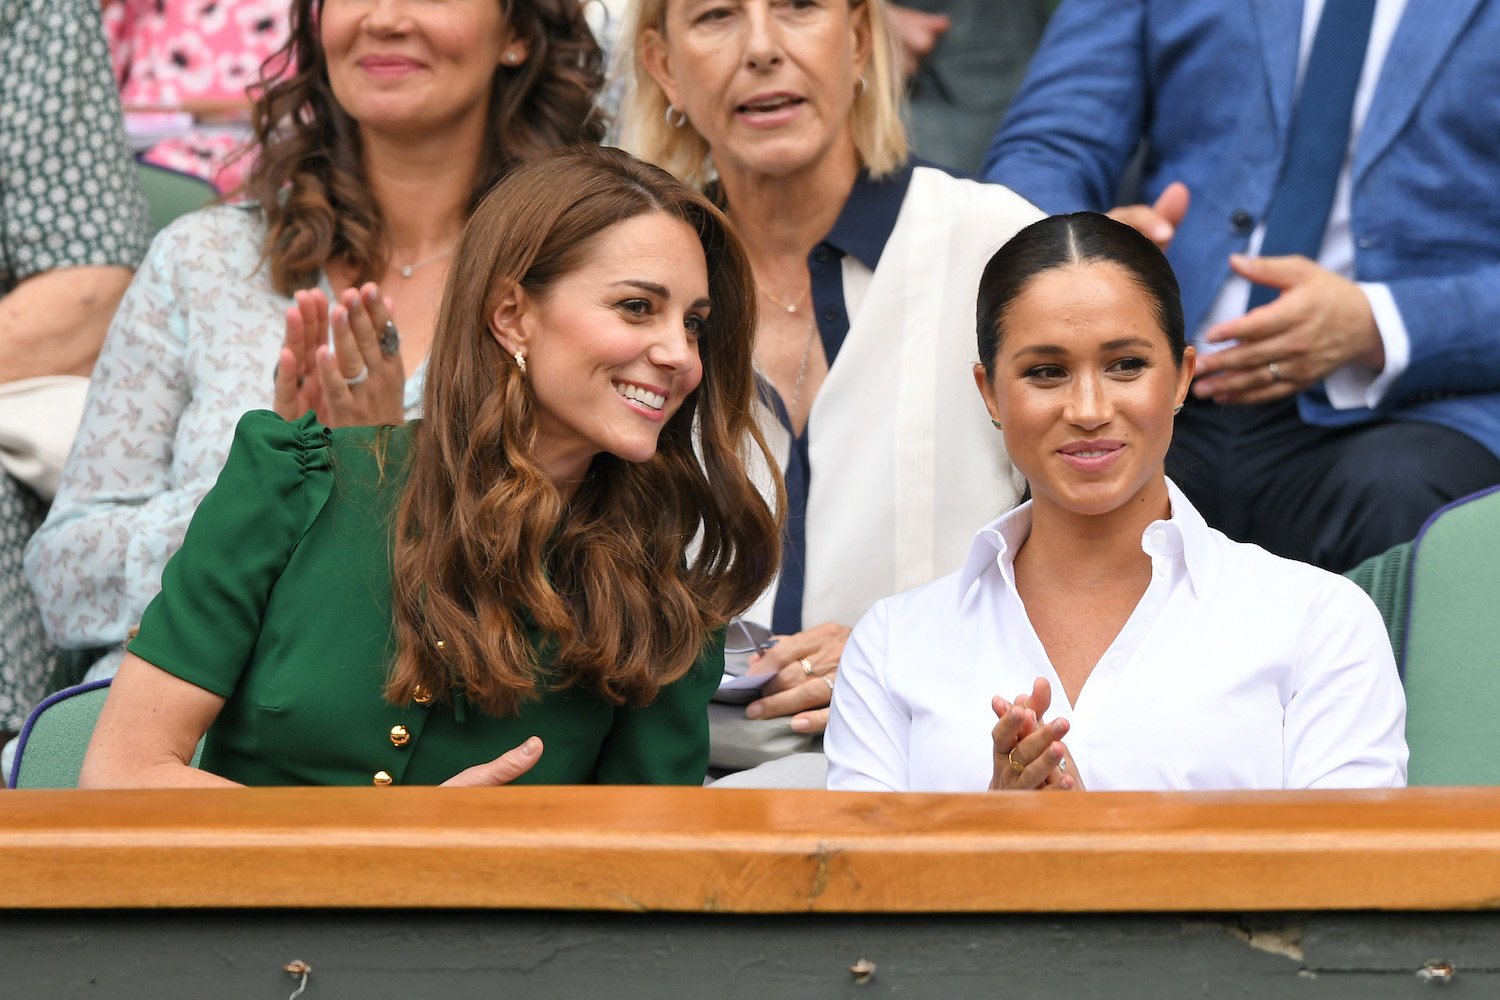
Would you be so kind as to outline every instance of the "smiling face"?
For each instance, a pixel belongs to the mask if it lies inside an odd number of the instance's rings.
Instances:
[[[318,25],[331,88],[340,106],[364,128],[396,133],[440,130],[466,124],[482,127],[497,66],[519,66],[528,55],[526,43],[513,37],[497,0],[325,0]]]
[[[581,479],[594,455],[605,451],[631,462],[645,462],[656,453],[658,435],[703,377],[697,340],[706,330],[710,310],[706,258],[697,234],[686,222],[658,211],[622,221],[599,234],[582,264],[536,295],[518,289],[505,297],[492,318],[490,328],[508,355],[523,351],[537,418],[537,459],[560,489]]]
[[[871,49],[867,8],[850,6],[849,0],[666,0],[663,29],[647,29],[642,36],[644,65],[668,97],[706,140],[719,171],[783,177],[806,169],[832,154],[858,162],[849,114]]]
[[[1153,504],[1153,518],[1168,505],[1163,467],[1172,432],[1174,407],[1185,399],[1195,363],[1191,347],[1177,366],[1151,298],[1124,268],[1110,262],[1057,266],[1031,278],[1003,312],[992,381],[978,365],[974,375],[992,417],[1002,425],[1011,459],[1030,483],[1038,514],[1049,508],[1087,516],[1107,515],[1137,500]]]

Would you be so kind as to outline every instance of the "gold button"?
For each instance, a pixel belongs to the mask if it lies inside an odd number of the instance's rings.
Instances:
[[[434,694],[422,685],[418,684],[413,688],[413,699],[417,704],[426,705],[432,703],[435,697]]]
[[[381,770],[375,773],[373,777],[373,784],[376,786],[386,786],[391,784],[393,780],[391,775],[387,771]]]
[[[394,747],[403,747],[410,741],[410,732],[406,726],[398,724],[390,728],[390,740]]]

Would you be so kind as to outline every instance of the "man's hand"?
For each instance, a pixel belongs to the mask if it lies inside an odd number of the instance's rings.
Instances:
[[[1234,347],[1199,354],[1194,392],[1197,396],[1231,404],[1254,404],[1284,398],[1313,386],[1351,361],[1377,372],[1385,366],[1384,349],[1368,298],[1356,284],[1329,271],[1304,256],[1250,258],[1232,254],[1230,262],[1233,271],[1254,283],[1282,289],[1280,297],[1233,320],[1215,325],[1206,332],[1205,340],[1212,343],[1234,342]]]
[[[1116,207],[1107,213],[1110,217],[1135,229],[1153,241],[1162,251],[1166,251],[1189,208],[1191,198],[1189,188],[1181,181],[1174,181],[1166,187],[1153,205],[1136,204]]]
[[[945,15],[928,13],[892,4],[887,8],[898,46],[903,77],[908,78],[914,74],[922,61],[930,54],[939,39],[951,26],[951,19]]]

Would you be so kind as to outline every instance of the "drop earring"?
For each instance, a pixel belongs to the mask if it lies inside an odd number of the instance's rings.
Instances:
[[[525,355],[523,351],[517,350],[513,355],[520,373],[524,376],[527,372],[527,364]]]

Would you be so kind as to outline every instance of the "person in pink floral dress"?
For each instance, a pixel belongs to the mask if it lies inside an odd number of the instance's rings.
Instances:
[[[285,0],[106,0],[104,15],[115,75],[127,113],[135,109],[185,110],[193,113],[198,125],[191,132],[159,141],[145,153],[146,161],[203,178],[225,193],[238,189],[249,168],[249,160],[241,155],[248,133],[248,101],[245,89],[256,81],[261,64],[287,41],[289,3]]]

